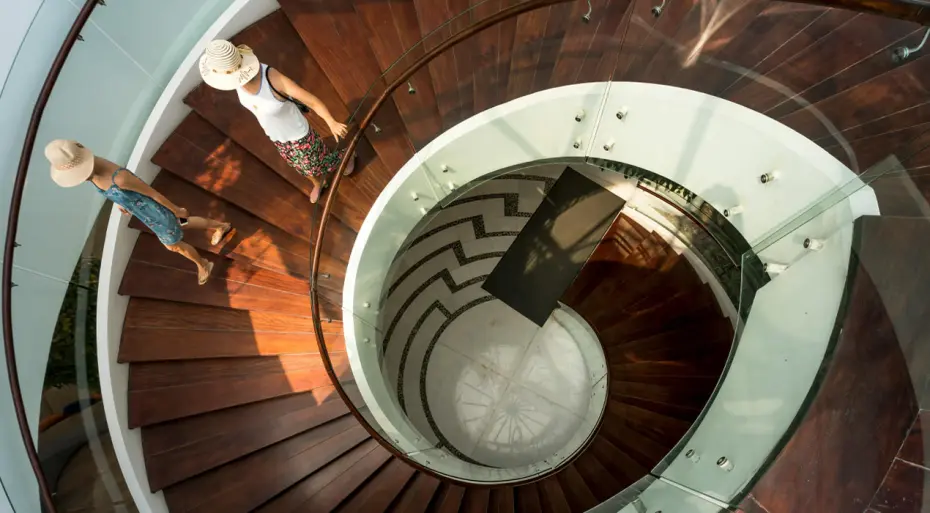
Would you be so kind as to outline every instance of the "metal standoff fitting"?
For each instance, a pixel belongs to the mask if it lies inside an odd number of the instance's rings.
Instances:
[[[700,462],[700,455],[696,453],[696,451],[692,449],[689,449],[685,454],[686,458],[688,458],[691,462],[696,463]]]
[[[376,134],[381,133],[382,131],[375,123],[371,123],[371,125],[373,128]]]
[[[364,302],[363,305],[364,308],[370,308],[371,305],[370,302]]]
[[[585,115],[585,111],[584,110],[580,110],[576,115],[574,119],[575,119],[576,122],[580,122],[584,119]]]
[[[732,216],[740,214],[744,211],[744,206],[739,205],[732,207],[723,209],[723,215],[728,218]]]
[[[367,337],[363,339],[363,342],[367,344],[370,344],[370,338],[367,338]]]
[[[330,279],[331,275],[328,273],[320,273],[319,276],[323,279]]]
[[[815,251],[822,249],[824,246],[824,241],[817,239],[806,238],[803,242],[803,247],[810,250]]]
[[[767,184],[773,181],[777,178],[777,174],[776,170],[771,172],[765,173],[760,176],[760,182],[763,184]]]
[[[416,90],[410,81],[408,81],[408,94],[412,94],[411,95],[416,93]]]
[[[621,120],[625,119],[628,113],[628,109],[625,107],[623,107],[618,110],[616,114],[616,119]]]
[[[577,140],[575,140],[573,144],[573,148],[578,149],[582,148],[581,147],[581,140],[579,139]]]
[[[417,193],[416,192],[412,192],[411,195],[412,200],[414,201],[418,201],[419,199],[419,197]]]
[[[442,164],[440,170],[444,173],[448,173],[449,171],[448,165]]]
[[[661,4],[656,6],[652,7],[651,11],[652,15],[656,18],[660,17],[667,3],[667,0],[663,0]]]
[[[763,271],[772,274],[779,274],[787,270],[788,266],[784,264],[769,262],[763,264]]]
[[[717,459],[717,466],[726,471],[732,471],[733,467],[733,463],[724,456]]]
[[[603,147],[604,151],[611,151],[614,145],[614,141],[611,140],[606,143],[605,143]]]
[[[426,207],[420,207],[419,212],[420,210],[421,215],[426,215],[428,211]]]
[[[587,0],[588,11],[582,16],[582,21],[585,23],[589,23],[591,19],[591,16],[593,11],[593,7],[591,1],[592,0]]]
[[[922,41],[915,47],[900,46],[893,49],[892,52],[892,61],[895,63],[902,63],[915,53],[920,51],[926,43],[930,34],[930,29],[928,29],[924,34]]]
[[[450,181],[448,182],[447,183],[447,188],[450,190],[455,190],[457,186],[456,185],[454,182]]]

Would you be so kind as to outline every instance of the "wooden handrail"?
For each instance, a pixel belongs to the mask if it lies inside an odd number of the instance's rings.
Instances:
[[[328,193],[321,216],[319,228],[312,257],[310,294],[313,325],[321,357],[328,375],[341,399],[367,432],[389,451],[420,471],[436,478],[462,485],[474,487],[486,487],[501,486],[501,483],[483,485],[440,474],[412,460],[383,438],[368,422],[355,406],[341,385],[330,360],[323,333],[317,289],[324,237],[334,201],[346,167],[350,159],[346,158],[341,161]],[[349,156],[354,153],[365,131],[371,124],[375,115],[394,91],[404,84],[417,72],[449,48],[470,37],[501,22],[532,10],[574,0],[529,0],[523,3],[509,7],[461,31],[425,53],[389,84],[370,108],[358,126],[357,130],[346,148],[345,155]],[[509,485],[531,482],[543,478],[553,472],[549,471],[510,483]],[[582,452],[584,445],[575,454]]]
[[[865,12],[915,22],[926,25],[930,23],[930,1],[922,0],[787,0],[793,2]]]
[[[3,340],[7,371],[16,418],[29,461],[39,486],[41,500],[46,512],[52,513],[56,512],[51,493],[40,463],[35,445],[30,432],[17,370],[13,336],[12,313],[12,271],[20,211],[26,178],[40,123],[51,94],[67,58],[81,32],[98,3],[98,0],[86,0],[65,38],[56,56],[40,91],[31,115],[12,189],[3,257],[2,270],[2,320]]]

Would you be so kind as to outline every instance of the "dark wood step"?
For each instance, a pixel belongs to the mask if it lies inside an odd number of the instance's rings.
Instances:
[[[569,506],[572,511],[580,512],[588,510],[596,506],[599,502],[579,471],[575,463],[566,467],[555,476]]]
[[[185,230],[184,240],[197,248],[278,272],[304,278],[309,277],[312,245],[262,220],[234,205],[170,173],[160,173],[152,183],[153,187],[177,204],[184,206],[194,215],[231,223],[235,230],[221,245],[213,246],[210,240],[212,233],[202,230]],[[321,271],[330,274],[338,283],[334,281],[332,287],[340,287],[344,277],[349,248],[341,248],[340,254],[334,255],[324,254],[321,261]],[[134,217],[129,226],[137,229],[148,230]]]
[[[432,504],[429,511],[432,513],[458,513],[465,493],[465,488],[447,483],[442,483],[436,493]]]
[[[401,513],[424,513],[428,510],[430,503],[440,484],[439,480],[421,472],[417,472],[409,482],[402,493],[391,507],[390,511]]]
[[[368,439],[282,493],[269,501],[257,510],[263,513],[279,513],[301,511],[330,512],[379,468],[390,459],[390,454],[373,439]]]
[[[306,241],[312,241],[315,233],[314,208],[307,197],[286,180],[275,173],[247,150],[222,133],[196,113],[192,111],[169,136],[152,158],[152,162],[182,179],[208,191],[294,236]]]
[[[598,503],[605,501],[623,489],[619,482],[597,459],[592,451],[586,451],[578,457],[574,464],[585,483],[597,499]]]
[[[118,362],[123,363],[136,362],[199,359],[229,357],[270,356],[289,354],[318,353],[317,339],[313,333],[248,332],[241,331],[233,332],[210,330],[194,330],[151,328],[125,328],[123,331]],[[343,335],[336,333],[325,334],[327,351],[345,352],[345,341]]]
[[[213,330],[229,332],[261,332],[314,333],[312,320],[303,316],[291,316],[269,312],[246,311],[180,302],[176,302],[141,298],[131,298],[124,322],[124,328],[151,328],[201,330]],[[332,333],[337,334],[342,332],[342,321],[323,322],[323,331],[328,334]]]
[[[313,2],[288,0],[280,2],[282,9],[322,71],[320,79],[327,79],[345,104],[355,108],[374,83],[376,92],[383,89],[380,68],[365,37],[358,36],[365,33],[364,24],[353,9],[345,9],[346,4],[341,0],[320,0]],[[377,196],[391,178],[413,155],[413,149],[407,137],[405,127],[393,101],[390,97],[372,120],[381,130],[376,133],[372,128],[366,134],[376,155],[359,155],[363,163],[372,163],[349,180],[352,189],[358,193],[351,204],[354,208],[367,213]],[[366,111],[376,98],[368,97],[364,103]],[[346,63],[352,63],[352,73],[346,73]]]
[[[495,488],[491,490],[491,496],[490,500],[489,513],[515,513],[515,502],[514,487],[502,487],[500,488]]]
[[[298,394],[155,426],[143,429],[143,443],[148,478],[151,490],[159,490],[239,458],[348,414],[348,409],[332,391],[332,400],[320,405],[311,394]]]
[[[251,511],[307,476],[322,468],[368,438],[368,434],[351,415],[347,415],[246,457],[165,489],[165,500],[173,512],[204,511],[247,512]]]
[[[536,483],[524,485],[515,488],[514,494],[515,500],[515,510],[519,513],[538,513],[542,511],[542,500],[540,497],[540,492]]]
[[[392,458],[373,476],[347,501],[340,505],[337,511],[347,513],[360,511],[381,512],[387,511],[390,504],[398,497],[414,474],[416,470],[398,458]]]
[[[385,3],[356,0],[354,6],[359,19],[363,22],[369,45],[382,72],[397,63],[388,76],[395,76],[406,67],[424,54],[424,45],[420,44],[417,9],[413,0]],[[442,123],[436,103],[436,96],[428,74],[421,71],[409,79],[415,93],[411,94],[405,89],[401,89],[392,96],[402,120],[408,137],[415,148],[421,148],[442,132]],[[396,62],[403,56],[402,61]]]
[[[490,501],[490,488],[469,488],[465,492],[460,510],[461,513],[487,513]]]
[[[639,463],[643,468],[651,469],[665,457],[678,441],[678,439],[658,442],[648,437],[624,422],[624,419],[615,417],[611,412],[607,412],[604,417],[610,417],[609,421],[605,419],[600,433],[616,447],[621,450],[632,459]],[[635,478],[643,477],[645,473]]]
[[[210,254],[201,255],[215,264],[209,281],[204,285],[197,284],[197,267],[185,258],[162,247],[155,237],[147,234],[141,234],[134,249],[119,289],[121,295],[255,311],[260,311],[307,317],[311,315],[309,292],[309,284],[304,281]],[[341,319],[341,310],[338,306],[339,294],[333,290],[320,289],[321,312],[326,319]]]
[[[592,442],[589,450],[601,464],[618,482],[624,488],[637,481],[649,473],[652,466],[642,464],[627,453],[619,448],[608,438],[604,434],[602,429]]]
[[[730,348],[732,329],[727,321],[718,316],[696,320],[654,335],[631,341],[620,340],[604,348],[608,363],[612,366],[646,362],[679,361],[703,356],[724,354],[723,361]]]
[[[558,480],[554,477],[541,480],[537,484],[540,494],[543,513],[571,513],[572,511]]]
[[[619,401],[609,401],[606,409],[618,418],[624,419],[627,424],[657,442],[666,444],[670,441],[678,442],[685,434],[691,426],[691,422],[671,417]]]
[[[287,355],[289,356],[167,362],[139,363],[130,366],[129,401],[129,427],[140,427],[292,394],[320,389],[330,390],[330,380],[317,355]],[[331,358],[336,371],[340,374],[349,372],[345,355],[333,354]],[[213,378],[198,377],[198,371]]]
[[[650,305],[643,305],[637,310],[620,317],[615,324],[605,327],[598,332],[602,342],[611,346],[626,340],[634,340],[644,337],[658,329],[670,330],[676,326],[697,320],[706,316],[712,316],[719,315],[720,310],[716,302],[716,298],[706,285],[701,284],[695,288],[685,289],[663,301],[659,300]]]

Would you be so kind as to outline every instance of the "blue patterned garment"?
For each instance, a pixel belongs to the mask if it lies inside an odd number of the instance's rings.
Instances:
[[[116,176],[123,171],[130,172],[125,168],[119,168],[112,174],[110,187],[105,190],[101,189],[94,184],[94,186],[101,194],[114,203],[122,207],[146,225],[159,239],[165,245],[175,245],[183,239],[183,231],[179,221],[173,212],[153,199],[147,196],[134,191],[121,189],[114,181]]]

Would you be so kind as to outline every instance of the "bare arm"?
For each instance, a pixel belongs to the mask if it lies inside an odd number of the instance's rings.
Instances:
[[[304,89],[291,79],[272,68],[269,71],[268,77],[275,89],[305,104],[319,116],[328,126],[337,140],[346,135],[347,131],[346,125],[335,120],[326,106],[319,98]]]
[[[169,200],[163,195],[130,172],[126,171],[116,175],[114,181],[120,188],[133,191],[144,195],[150,197],[160,204],[167,208],[178,217],[187,217],[186,209],[181,208]]]

